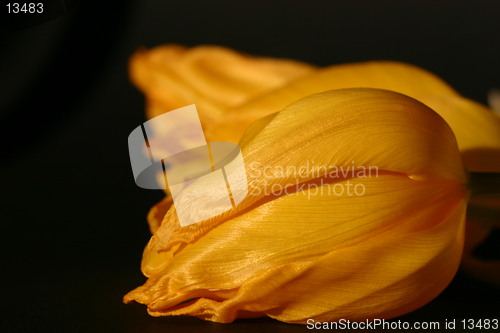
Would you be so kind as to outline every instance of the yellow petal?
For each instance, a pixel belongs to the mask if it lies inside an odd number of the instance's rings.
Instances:
[[[471,171],[482,172],[500,172],[500,119],[484,106],[459,96],[451,87],[434,75],[420,68],[406,64],[394,62],[368,62],[333,66],[320,70],[308,76],[297,79],[284,87],[273,90],[239,107],[232,109],[220,122],[209,127],[207,131],[207,137],[213,141],[227,141],[238,142],[244,130],[255,120],[280,110],[295,101],[306,96],[326,90],[357,87],[367,87],[391,90],[402,93],[416,99],[429,106],[446,120],[454,132],[464,159],[466,168]]]
[[[148,119],[168,111],[191,104],[196,104],[203,121],[210,121],[221,116],[227,108],[236,106],[266,91],[280,86],[293,79],[314,72],[314,66],[291,60],[256,57],[242,54],[229,49],[217,46],[200,46],[192,48],[188,48],[177,45],[165,45],[149,50],[140,50],[133,55],[130,62],[130,73],[132,81],[144,92],[148,100]]]
[[[167,195],[164,199],[157,204],[150,210],[148,214],[147,219],[151,233],[154,234],[160,226],[163,219],[166,213],[172,204],[172,197]]]
[[[310,95],[328,90],[361,87],[385,89],[395,91],[418,99],[419,96],[432,95],[459,96],[456,92],[443,81],[431,73],[412,65],[389,61],[374,61],[370,62],[336,65],[323,68],[309,75],[296,79],[283,87],[270,90],[265,94],[229,111],[227,115],[213,131],[210,137],[215,140],[219,140],[223,137],[218,135],[218,131],[232,128],[231,135],[223,138],[238,142],[243,130],[255,120],[274,112],[281,110],[288,105],[297,100]]]
[[[500,119],[490,110],[478,103],[462,98],[456,98],[449,96],[426,96],[425,103],[430,106],[435,110],[445,119],[452,129],[456,137],[462,156],[464,164],[469,171],[478,172],[500,172]]]
[[[312,189],[278,198],[227,221],[207,233],[196,242],[189,244],[143,286],[127,295],[126,301],[136,300],[147,305],[151,315],[167,315],[188,314],[219,322],[229,322],[235,319],[240,311],[252,312],[256,315],[266,314],[283,321],[304,323],[307,318],[314,318],[318,320],[388,318],[409,312],[425,304],[442,291],[452,278],[458,266],[463,242],[463,219],[465,211],[464,188],[457,185],[415,181],[401,175],[381,174],[379,178],[353,179],[352,186],[360,184],[366,188],[366,196],[337,195],[333,187],[346,182],[326,185],[320,189],[320,196]],[[198,300],[182,304],[191,299]]]
[[[466,181],[455,139],[449,127],[436,113],[417,101],[396,93],[371,89],[351,89],[327,92],[308,97],[257,123],[241,141],[251,194],[234,210],[206,221],[179,229],[174,207],[170,209],[146,248],[142,268],[149,281],[124,297],[127,302],[134,300],[146,304],[152,315],[188,314],[215,321],[228,322],[238,317],[270,316],[288,322],[305,322],[306,318],[327,319],[344,318],[357,319],[393,317],[411,311],[432,299],[448,284],[457,269],[463,243],[463,224],[467,191],[463,185]],[[361,166],[377,166],[377,175],[340,174],[336,168],[361,170]],[[319,172],[309,167],[308,172],[298,174],[290,171],[289,166],[297,170],[312,162],[328,168]],[[284,166],[285,174],[263,173],[266,166]],[[347,187],[364,189],[363,195],[349,195]],[[269,185],[279,185],[284,191],[269,193]]]

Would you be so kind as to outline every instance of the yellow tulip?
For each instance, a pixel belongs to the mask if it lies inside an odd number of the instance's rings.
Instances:
[[[194,225],[180,228],[173,208],[168,211],[144,252],[143,273],[150,277],[146,284],[127,295],[124,300],[147,304],[151,315],[172,315],[187,314],[218,322],[230,322],[239,317],[269,316],[287,322],[304,323],[311,318],[315,320],[389,318],[409,312],[428,302],[444,289],[454,275],[459,263],[463,244],[463,227],[467,193],[465,186],[466,179],[453,133],[441,117],[419,102],[397,93],[370,89],[350,89],[333,91],[311,96],[296,102],[252,129],[243,138],[242,151],[246,164],[304,167],[313,160],[318,165],[343,167],[346,171],[354,159],[357,166],[378,166],[377,176],[360,177],[302,174],[269,175],[247,171],[248,183],[259,192],[249,196],[231,212]],[[266,186],[280,184],[287,189],[289,184],[313,183],[322,180],[322,185],[280,195],[266,195]],[[366,191],[361,197],[335,192],[334,186],[347,183],[363,185]]]
[[[462,97],[437,77],[414,66],[392,62],[374,62],[335,66],[317,70],[299,63],[264,60],[269,66],[264,70],[257,65],[261,59],[240,55],[222,48],[195,49],[202,65],[182,65],[191,51],[169,45],[150,52],[142,51],[134,56],[131,67],[132,77],[148,96],[148,116],[196,102],[206,123],[209,141],[238,141],[246,164],[249,196],[229,212],[196,224],[181,228],[169,197],[151,209],[148,220],[153,235],[144,252],[141,268],[148,281],[125,296],[124,301],[144,303],[152,316],[189,315],[217,322],[230,322],[238,318],[266,316],[290,323],[306,323],[307,319],[330,321],[343,318],[354,320],[395,317],[413,311],[436,297],[452,279],[459,265],[462,252],[468,194],[466,168],[472,171],[500,171],[500,121],[488,109]],[[245,68],[240,77],[216,59],[227,53],[235,59],[234,68]],[[267,85],[259,77],[273,76],[287,66],[292,74]],[[243,88],[234,93],[230,85]],[[364,193],[351,193],[358,186]],[[220,93],[207,86],[221,87]],[[256,74],[247,78],[253,66]],[[252,90],[241,82],[251,82]],[[377,173],[365,172],[374,167]]]

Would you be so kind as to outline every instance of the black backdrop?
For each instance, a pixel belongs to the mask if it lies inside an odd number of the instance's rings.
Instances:
[[[289,325],[266,319],[240,321],[231,325],[214,324],[191,318],[151,318],[142,305],[122,305],[122,295],[144,282],[139,266],[142,249],[149,237],[145,219],[149,207],[161,199],[162,193],[137,188],[132,178],[127,148],[127,135],[144,120],[144,98],[127,80],[127,60],[139,46],[151,47],[165,43],[178,43],[188,45],[221,44],[254,54],[293,58],[321,65],[376,59],[390,59],[410,62],[438,74],[466,96],[485,103],[488,89],[500,86],[500,7],[497,1],[306,1],[194,1],[136,0],[111,3],[63,1],[64,9],[47,22],[13,23],[2,28],[3,45],[0,54],[0,136],[2,144],[0,171],[1,196],[0,207],[2,286],[0,330],[8,332],[166,332],[306,331],[305,326]],[[499,290],[473,280],[459,273],[448,289],[433,302],[402,319],[412,321],[499,317]],[[497,233],[478,251],[485,257],[498,257]]]

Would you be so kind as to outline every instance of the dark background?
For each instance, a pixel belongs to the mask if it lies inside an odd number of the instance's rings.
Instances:
[[[139,267],[142,250],[149,238],[145,217],[150,207],[162,198],[162,192],[139,189],[134,183],[127,150],[127,134],[144,121],[144,97],[128,82],[126,61],[141,46],[151,47],[165,43],[224,45],[253,54],[293,58],[321,65],[377,59],[401,60],[421,66],[439,75],[466,96],[485,103],[487,90],[500,86],[500,7],[498,1],[360,1],[190,1],[138,0],[109,2],[43,1],[51,10],[47,17],[3,20],[0,59],[0,180],[1,192],[0,231],[2,275],[0,309],[0,331],[7,332],[247,332],[261,331],[286,332],[307,331],[305,326],[290,325],[267,319],[240,321],[230,325],[209,323],[193,318],[151,318],[142,304],[124,305],[120,301],[124,294],[144,282]],[[429,305],[400,319],[415,321],[472,318],[499,318],[499,290],[471,279],[459,273],[448,289]],[[498,257],[497,235],[478,251],[484,257]],[[2,0],[0,9],[4,15],[7,1]]]

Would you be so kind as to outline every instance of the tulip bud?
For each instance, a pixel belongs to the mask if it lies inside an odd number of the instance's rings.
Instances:
[[[212,321],[227,323],[239,318],[267,316],[286,322],[304,324],[309,319],[328,321],[343,319],[358,320],[392,318],[413,311],[433,299],[448,285],[458,268],[463,246],[465,215],[468,192],[466,186],[467,178],[454,134],[446,122],[434,110],[411,98],[397,93],[376,89],[342,89],[309,96],[259,120],[247,129],[240,142],[249,188],[249,195],[232,210],[196,224],[180,227],[174,206],[170,206],[160,222],[154,223],[154,234],[144,252],[142,268],[149,281],[125,296],[124,302],[136,301],[148,305],[148,311],[152,316],[189,315]],[[158,220],[169,205],[165,202],[149,217]]]

